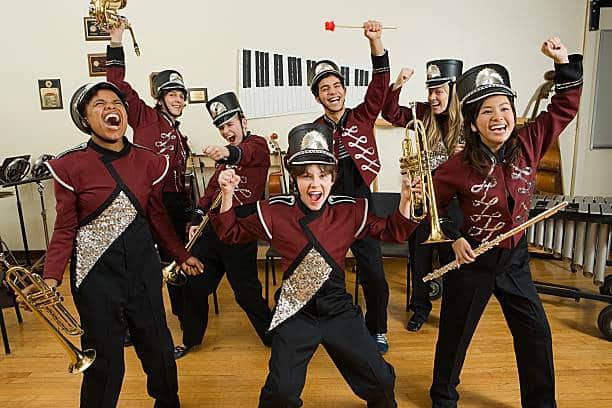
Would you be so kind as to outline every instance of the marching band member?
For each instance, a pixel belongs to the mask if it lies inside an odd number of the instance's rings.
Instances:
[[[147,376],[147,391],[155,400],[155,407],[179,407],[176,367],[172,353],[172,341],[166,322],[161,290],[161,267],[154,244],[154,238],[189,273],[201,273],[203,264],[186,252],[171,225],[162,201],[163,182],[169,167],[167,159],[146,148],[131,144],[125,136],[128,120],[125,97],[115,85],[107,82],[83,85],[71,99],[71,116],[78,129],[91,136],[88,141],[46,162],[54,178],[57,216],[44,267],[44,280],[52,288],[60,283],[67,263],[70,258],[70,277],[73,296],[84,332],[81,340],[83,348],[95,348],[97,356],[92,366],[85,371],[81,391],[81,407],[113,407],[117,404],[124,373],[123,339],[127,323],[132,335],[135,349]]]
[[[438,168],[434,180],[439,209],[442,217],[451,198],[457,195],[465,222],[459,231],[450,221],[441,224],[448,237],[454,240],[452,247],[461,268],[444,275],[444,288],[441,308],[440,325],[435,357],[433,380],[430,392],[434,407],[456,407],[459,396],[456,389],[469,343],[491,295],[495,295],[501,306],[514,341],[523,407],[556,407],[551,331],[545,313],[531,278],[526,240],[522,232],[505,241],[477,258],[472,248],[528,220],[531,196],[535,188],[535,175],[539,160],[577,113],[582,87],[582,55],[569,55],[559,38],[553,37],[542,43],[541,52],[555,62],[555,93],[547,110],[521,129],[516,128],[515,94],[511,88],[507,70],[499,64],[483,64],[470,69],[458,80],[457,87],[462,106],[466,144],[464,152],[452,157]]]
[[[114,84],[125,94],[128,105],[128,123],[132,127],[134,143],[147,147],[169,158],[170,167],[163,181],[162,198],[176,232],[184,241],[192,206],[191,192],[186,188],[185,174],[187,158],[190,152],[187,137],[181,133],[179,119],[186,105],[187,91],[180,73],[174,70],[165,70],[158,73],[153,80],[153,90],[155,98],[155,108],[148,106],[125,79],[125,59],[122,41],[125,24],[110,30],[111,41],[107,49],[107,60],[106,75],[107,81]],[[172,313],[182,320],[184,295],[182,287],[168,284]],[[162,250],[160,255],[163,262],[172,262],[172,256]]]
[[[202,343],[208,321],[208,297],[216,290],[225,272],[238,303],[244,311],[264,344],[269,345],[270,340],[266,330],[271,320],[271,311],[262,296],[262,287],[258,277],[256,240],[235,245],[227,244],[220,241],[209,223],[193,248],[193,252],[205,263],[206,271],[202,275],[189,277],[186,287],[186,300],[183,324],[183,344],[175,346],[175,358],[181,358],[191,348]],[[270,155],[266,140],[262,137],[250,133],[247,129],[247,122],[236,96],[233,92],[227,92],[208,101],[206,106],[220,134],[228,144],[224,146],[209,145],[202,150],[204,154],[217,162],[217,167],[203,195],[199,200],[196,211],[197,215],[192,222],[191,230],[195,230],[203,217],[209,210],[220,190],[217,180],[219,173],[229,165],[236,166],[242,177],[240,184],[234,191],[233,202],[237,213],[244,217],[254,211],[253,203],[264,197],[266,180],[270,163]]]
[[[333,188],[333,194],[365,198],[370,201],[371,194],[370,185],[379,173],[381,165],[374,136],[374,125],[384,103],[389,81],[389,65],[388,54],[381,41],[382,29],[381,23],[374,21],[367,21],[363,24],[365,37],[369,40],[373,67],[372,80],[368,87],[363,103],[352,109],[345,107],[346,88],[344,82],[344,77],[334,62],[327,60],[318,61],[315,67],[311,90],[317,102],[321,104],[325,113],[314,122],[326,125],[332,130],[334,137],[334,153],[338,161],[338,176]],[[374,338],[381,353],[386,353],[388,349],[387,326],[387,309],[389,298],[389,288],[384,273],[381,251],[378,243],[368,236],[361,240],[357,240],[350,248],[355,257],[366,302],[366,325]]]
[[[454,59],[433,60],[426,64],[427,75],[426,86],[428,90],[428,103],[416,103],[416,118],[422,121],[424,126],[430,153],[429,166],[432,172],[451,155],[461,151],[464,146],[459,140],[462,122],[459,102],[455,88],[455,83],[462,71],[462,61]],[[411,237],[409,245],[410,255],[408,263],[412,279],[412,291],[409,306],[414,313],[407,324],[408,331],[419,331],[429,316],[432,306],[429,296],[429,286],[421,279],[432,271],[434,248],[438,251],[439,263],[443,265],[453,260],[454,255],[449,243],[421,245],[428,238],[430,231],[430,223],[424,219]],[[411,108],[399,105],[399,96],[403,85],[412,77],[414,70],[403,67],[388,93],[382,111],[382,116],[395,126],[405,127],[413,120]],[[448,211],[456,224],[461,225],[461,216],[456,200],[452,200]],[[406,289],[410,293],[410,286]]]
[[[243,174],[230,169],[220,172],[219,181],[223,194],[220,214],[213,215],[213,224],[221,239],[234,243],[249,241],[257,238],[269,241],[281,255],[284,272],[282,286],[277,292],[277,303],[270,327],[272,335],[272,352],[269,363],[269,374],[260,395],[259,407],[302,407],[300,396],[305,383],[307,364],[321,343],[355,393],[372,407],[395,407],[393,367],[384,360],[364,323],[360,308],[352,303],[351,295],[346,292],[344,270],[346,253],[355,240],[368,236],[388,241],[402,242],[417,225],[408,219],[411,188],[407,181],[403,182],[399,210],[387,218],[379,218],[369,213],[367,199],[330,195],[337,171],[337,161],[332,149],[333,140],[331,128],[320,124],[303,124],[290,131],[287,158],[287,168],[298,190],[297,195],[278,196],[257,204],[257,213],[245,218],[237,218],[232,208],[232,198]]]

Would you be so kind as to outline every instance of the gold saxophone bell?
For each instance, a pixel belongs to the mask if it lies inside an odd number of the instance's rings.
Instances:
[[[130,24],[124,16],[118,14],[117,10],[123,9],[127,4],[127,0],[90,0],[89,11],[89,15],[96,20],[96,25],[100,28],[108,31],[108,30],[119,27],[123,23],[125,24],[125,28],[129,30],[133,43],[136,55],[140,57],[140,50],[135,38],[134,33]]]
[[[418,177],[421,181],[422,185],[422,194],[412,193],[410,205],[410,212],[411,218],[419,221],[424,219],[429,216],[431,227],[429,238],[423,244],[448,242],[452,241],[446,237],[441,228],[437,210],[437,207],[430,164],[430,157],[426,132],[423,122],[416,118],[416,103],[410,103],[413,119],[407,125],[405,129],[405,136],[402,142],[402,156],[400,159],[400,168],[401,174],[406,175],[412,180]]]
[[[70,373],[81,373],[88,369],[97,357],[94,349],[88,349],[83,352],[68,340],[66,336],[75,336],[82,335],[83,331],[77,321],[62,304],[63,298],[56,289],[48,286],[40,276],[21,266],[11,266],[6,264],[8,268],[5,278],[8,285],[41,320],[45,323],[47,327],[58,340],[70,358],[70,363],[68,369]],[[32,292],[26,295],[22,290],[32,286]]]
[[[174,261],[162,269],[162,276],[164,282],[177,286],[182,286],[186,284],[187,278],[185,274],[177,263]],[[209,220],[209,215],[210,211],[216,208],[220,205],[222,196],[221,192],[219,192],[211,205],[207,214],[203,217],[194,234],[185,246],[186,251],[190,251],[197,240],[203,232]]]

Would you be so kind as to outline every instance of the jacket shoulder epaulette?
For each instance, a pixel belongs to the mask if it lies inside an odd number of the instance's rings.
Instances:
[[[354,197],[342,195],[330,195],[328,198],[328,202],[331,206],[332,205],[343,203],[356,203],[356,199]]]
[[[64,151],[56,155],[56,159],[58,159],[66,155],[74,152],[86,150],[88,145],[87,146],[87,142],[83,142],[83,143]]]
[[[296,196],[294,195],[278,195],[268,199],[269,206],[270,205],[279,204],[283,204],[288,206],[292,206],[295,205],[296,201]]]

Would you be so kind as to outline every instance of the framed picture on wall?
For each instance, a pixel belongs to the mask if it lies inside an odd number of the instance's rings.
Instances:
[[[95,18],[91,17],[84,17],[84,21],[85,41],[97,41],[110,40],[110,36],[109,32],[103,29],[99,28],[96,24]]]
[[[41,110],[63,109],[63,104],[62,100],[61,87],[60,79],[41,79],[43,80],[38,80],[38,84]]]
[[[190,104],[201,103],[205,103],[208,101],[207,88],[188,88],[188,103]]]
[[[106,76],[106,53],[94,53],[87,55],[88,59],[88,64],[89,76],[93,77],[100,76]]]

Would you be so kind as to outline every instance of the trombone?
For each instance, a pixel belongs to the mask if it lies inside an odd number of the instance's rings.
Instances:
[[[127,0],[90,0],[89,11],[89,15],[96,20],[96,25],[100,28],[107,30],[114,28],[119,27],[121,23],[125,23],[125,28],[129,30],[136,55],[140,57],[140,52],[139,47],[136,41],[134,33],[130,24],[126,18],[118,14],[117,10],[124,8],[127,4]]]
[[[63,298],[56,289],[48,286],[40,276],[21,266],[11,266],[5,262],[8,269],[5,276],[7,284],[43,322],[64,348],[70,359],[68,370],[71,374],[82,373],[89,368],[96,358],[96,352],[93,348],[82,351],[68,340],[66,336],[78,336],[84,333],[78,322],[62,304]],[[31,286],[35,288],[33,292],[26,295],[23,290]]]
[[[185,274],[175,260],[171,262],[171,263],[162,269],[163,282],[178,286],[182,286],[186,284],[187,278]],[[203,232],[209,220],[210,211],[218,207],[221,202],[222,194],[220,191],[213,201],[208,211],[198,226],[193,236],[189,240],[185,246],[186,251],[190,251],[197,240]]]
[[[441,228],[437,208],[432,173],[431,175],[430,156],[426,132],[423,122],[416,117],[416,103],[412,102],[410,105],[413,119],[405,126],[405,136],[402,142],[402,157],[399,159],[401,175],[406,175],[411,179],[420,178],[423,187],[422,194],[412,193],[410,208],[410,212],[411,218],[420,221],[429,216],[431,227],[429,238],[423,244],[450,242],[451,240],[446,237]]]

